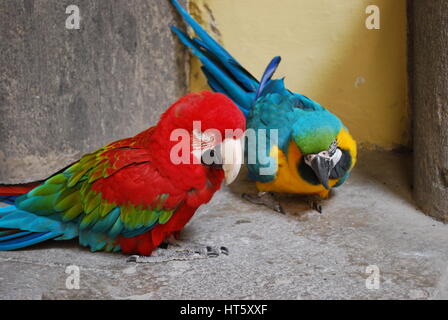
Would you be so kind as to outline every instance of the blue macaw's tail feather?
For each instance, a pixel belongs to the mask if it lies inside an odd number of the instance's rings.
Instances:
[[[261,79],[260,84],[256,93],[255,100],[257,100],[260,96],[266,86],[271,79],[273,75],[277,69],[281,61],[281,57],[277,56],[278,57],[274,57],[268,65]]]
[[[217,42],[198,24],[180,4],[177,0],[171,0],[174,6],[188,24],[194,31],[199,38],[200,39],[195,38],[192,41],[200,46],[217,58],[231,74],[235,76],[245,89],[252,92],[258,88],[258,81],[248,72]]]
[[[179,38],[181,42],[191,49],[192,53],[198,57],[203,65],[202,69],[208,80],[210,87],[215,91],[225,94],[235,102],[246,116],[255,102],[255,96],[259,86],[259,82],[246,70],[217,42],[197,23],[179,3],[177,0],[172,0],[172,3],[187,23],[195,32],[198,38],[191,38],[177,28],[173,26],[171,28]]]
[[[253,104],[253,93],[247,92],[237,81],[223,66],[220,62],[210,55],[210,53],[201,48],[184,33],[175,27],[172,27],[172,29],[183,43],[191,49],[192,53],[198,57],[203,64],[203,69],[207,70],[206,76],[207,76],[210,86],[220,89],[217,91],[229,96],[239,107],[243,112],[247,112]]]
[[[79,234],[74,224],[66,223],[46,217],[39,216],[16,208],[15,206],[0,207],[0,251],[5,251],[19,249],[52,239],[70,239],[74,238]]]
[[[210,86],[213,91],[222,93],[229,97],[232,97],[232,95],[228,93],[228,91],[222,87],[219,81],[215,79],[213,75],[204,67],[201,68],[207,78],[209,86]],[[237,102],[232,98],[233,101],[243,113],[246,118],[248,116],[249,110],[243,107]]]

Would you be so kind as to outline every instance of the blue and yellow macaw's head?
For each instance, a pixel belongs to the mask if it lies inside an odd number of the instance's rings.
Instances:
[[[327,189],[338,186],[344,182],[348,175],[356,160],[356,144],[346,129],[338,118],[330,112],[323,110],[324,111],[306,112],[297,120],[293,127],[292,137],[302,156],[298,164],[298,171],[301,177],[311,184],[316,185],[321,184]]]

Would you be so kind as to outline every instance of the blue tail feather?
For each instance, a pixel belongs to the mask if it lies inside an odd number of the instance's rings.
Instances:
[[[0,241],[0,251],[5,251],[14,250],[30,246],[48,240],[53,239],[61,234],[58,232],[44,232],[40,233],[30,233],[24,236],[7,241]]]
[[[206,68],[202,67],[202,70],[203,72],[206,76],[207,77],[209,86],[211,87],[213,91],[222,93],[226,95],[226,96],[230,96],[227,92],[211,74],[212,73],[208,72]],[[234,101],[234,102],[243,113],[247,118],[247,116],[250,111],[240,105]]]
[[[0,235],[0,243],[4,241],[13,239],[28,235],[29,234],[31,234],[31,232],[25,232],[7,231]]]
[[[197,38],[192,38],[173,26],[171,28],[179,38],[203,64],[202,69],[212,90],[223,93],[234,101],[245,115],[246,117],[259,97],[265,95],[268,89],[279,88],[281,94],[291,94],[283,87],[277,85],[278,80],[271,80],[271,79],[281,60],[280,57],[274,57],[266,69],[260,82],[252,75],[198,24],[181,5],[178,0],[170,0],[185,21],[195,32]],[[275,83],[274,87],[271,83]]]
[[[177,0],[171,1],[188,25],[192,27],[198,38],[191,38],[177,28],[173,26],[171,28],[179,38],[181,42],[191,49],[192,53],[199,58],[203,65],[203,70],[208,80],[210,87],[215,91],[225,94],[235,102],[246,116],[253,106],[256,99],[256,93],[260,85],[258,81],[245,69],[217,42],[196,22],[180,4]]]
[[[221,87],[226,91],[229,97],[233,100],[241,107],[247,110],[250,108],[253,102],[253,97],[240,86],[236,83],[232,77],[216,63],[204,52],[199,48],[195,44],[187,35],[175,27],[172,27],[172,29],[178,36],[182,42],[192,50],[193,54],[195,54],[200,60],[209,73],[213,75],[214,79],[219,82]]]
[[[30,246],[51,239],[58,238],[70,239],[75,237],[79,234],[74,224],[51,219],[50,217],[39,216],[19,209],[14,206],[8,206],[6,207],[0,207],[0,229],[7,229],[0,232],[0,251],[13,250]]]
[[[0,202],[1,202],[12,205],[14,204],[16,199],[17,199],[17,196],[0,196]]]
[[[216,57],[242,84],[245,90],[254,92],[258,87],[258,81],[251,75],[217,42],[193,19],[177,0],[172,0],[173,5],[200,39],[192,40],[199,44],[205,49]]]

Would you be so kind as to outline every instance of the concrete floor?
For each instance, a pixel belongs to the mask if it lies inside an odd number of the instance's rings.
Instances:
[[[423,215],[412,202],[410,187],[410,169],[409,156],[401,154],[365,152],[361,157],[352,177],[325,203],[323,215],[309,210],[306,200],[290,196],[281,197],[281,201],[290,214],[283,216],[244,201],[238,196],[241,192],[253,191],[253,186],[243,178],[230,189],[225,189],[217,194],[211,203],[203,207],[184,230],[182,238],[199,243],[228,246],[231,255],[206,260],[180,261],[140,265],[126,262],[126,257],[120,254],[91,253],[72,242],[52,242],[27,250],[12,252],[0,252],[0,298],[11,299],[251,299],[448,299],[448,226]],[[69,264],[80,267],[80,290],[66,289],[66,268]],[[376,264],[380,273],[380,289],[368,289],[366,267]]]

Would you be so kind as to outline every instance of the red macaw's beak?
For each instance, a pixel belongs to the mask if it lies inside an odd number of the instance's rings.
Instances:
[[[244,137],[239,139],[225,139],[220,146],[221,148],[222,164],[222,168],[224,172],[225,176],[225,181],[227,185],[232,183],[237,177],[243,162],[243,149]]]

